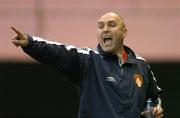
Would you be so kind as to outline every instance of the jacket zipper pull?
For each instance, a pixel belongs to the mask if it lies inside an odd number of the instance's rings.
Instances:
[[[120,69],[121,72],[120,72],[122,76],[123,74],[122,62],[120,58],[119,60],[119,63]]]

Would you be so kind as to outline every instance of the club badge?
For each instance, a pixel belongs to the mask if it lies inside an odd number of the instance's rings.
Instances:
[[[134,78],[135,82],[138,87],[142,87],[143,83],[143,79],[141,75],[139,74],[134,74]]]

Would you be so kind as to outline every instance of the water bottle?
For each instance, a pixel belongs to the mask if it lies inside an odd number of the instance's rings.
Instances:
[[[154,118],[152,111],[153,111],[153,106],[151,98],[149,98],[146,102],[145,114],[145,118]]]

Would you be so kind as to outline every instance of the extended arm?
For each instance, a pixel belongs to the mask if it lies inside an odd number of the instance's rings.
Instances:
[[[22,32],[13,27],[11,27],[12,29],[16,34],[12,41],[14,45],[19,46],[21,46],[24,51],[25,52],[32,57],[38,61],[42,63],[50,65],[57,68],[59,70],[64,73],[75,82],[80,81],[77,79],[80,79],[83,72],[83,68],[87,65],[88,61],[88,55],[83,54],[78,52],[78,49],[70,45],[63,45],[63,44],[51,41],[45,40],[41,38],[37,37],[33,37]]]

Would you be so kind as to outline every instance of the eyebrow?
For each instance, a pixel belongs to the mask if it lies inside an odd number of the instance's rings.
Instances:
[[[117,22],[114,20],[110,20],[107,22]]]
[[[98,21],[97,24],[101,24],[105,22],[102,21]]]

